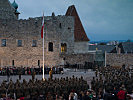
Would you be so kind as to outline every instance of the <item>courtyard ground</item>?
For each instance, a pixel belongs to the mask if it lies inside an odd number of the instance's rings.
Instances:
[[[64,78],[68,76],[68,77],[72,77],[74,75],[76,77],[80,78],[82,75],[83,77],[87,82],[89,85],[92,79],[95,75],[95,72],[89,69],[90,70],[80,69],[81,70],[77,69],[78,70],[72,69],[64,69],[64,74],[53,74],[53,80],[56,76],[56,78],[60,78],[63,77]],[[22,82],[24,78],[26,81],[30,81],[28,80],[32,78],[32,76],[30,75],[22,75],[21,78],[20,82],[21,81]],[[13,76],[9,76],[11,77],[9,78],[13,80],[13,82],[16,82],[17,79],[19,79],[19,76],[17,75]],[[3,80],[7,80],[7,76],[0,76],[0,84],[1,84]],[[42,79],[42,75],[36,75],[35,78],[38,78],[36,79],[40,80]],[[48,79],[49,77],[49,75],[47,74],[45,74],[45,78]]]

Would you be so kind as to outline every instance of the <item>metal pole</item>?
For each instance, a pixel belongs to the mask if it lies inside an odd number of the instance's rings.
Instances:
[[[45,80],[44,75],[44,26],[43,29],[43,82]],[[44,12],[43,14],[43,25],[44,23]]]
[[[44,27],[43,30],[43,80],[45,80],[44,77]]]

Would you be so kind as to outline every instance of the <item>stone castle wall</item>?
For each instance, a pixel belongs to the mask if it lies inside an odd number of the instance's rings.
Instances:
[[[9,0],[0,0],[0,19],[17,19],[14,12],[15,12],[15,10],[12,6]]]
[[[86,61],[87,62],[94,62],[94,55],[93,54],[85,53],[87,54],[81,53],[80,54],[76,54],[66,55],[64,57],[62,56],[60,57],[65,58],[65,65],[67,63],[71,65],[78,64],[84,65]]]
[[[37,66],[38,64],[38,60],[40,60],[40,65],[42,66],[42,46],[41,30],[41,26],[42,18],[40,17],[36,18],[31,18],[27,20],[0,20],[0,66],[12,66],[12,62],[14,59],[14,65],[17,66]],[[74,18],[70,16],[48,16],[44,18],[45,20],[45,26],[44,28],[46,33],[45,38],[45,42],[44,46],[45,50],[45,58],[44,56],[45,61],[45,65],[49,66],[54,65],[52,66],[56,66],[60,65],[62,58],[58,57],[61,53],[60,49],[61,45],[61,43],[66,43],[67,45],[67,54],[70,54],[74,52]],[[53,43],[53,52],[48,51],[48,43],[51,42]],[[4,47],[1,46],[2,39],[6,39],[6,46]],[[22,47],[18,47],[17,44],[17,40],[22,40]],[[37,41],[37,45],[36,47],[32,47],[32,41],[35,40]]]
[[[133,54],[121,54],[111,53],[107,53],[107,57],[106,55],[107,59],[107,65],[116,66],[122,66],[124,64],[127,66],[132,66],[133,64]]]
[[[74,53],[77,53],[75,54],[80,53],[88,53],[88,41],[83,41],[81,42],[75,42],[74,51]]]

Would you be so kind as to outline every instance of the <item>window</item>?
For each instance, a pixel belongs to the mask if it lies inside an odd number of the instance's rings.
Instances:
[[[18,47],[20,47],[22,46],[22,40],[18,40],[18,45],[17,43]]]
[[[12,60],[12,66],[14,66],[14,60]]]
[[[40,60],[38,60],[38,66],[40,66]]]
[[[53,43],[51,42],[49,42],[48,47],[49,47],[48,50],[52,52],[53,50]]]
[[[62,28],[61,22],[59,25],[60,28]]]
[[[67,52],[67,44],[65,43],[61,43],[61,52]]]
[[[6,46],[6,39],[2,39],[1,47],[2,45],[3,47]]]
[[[68,27],[68,31],[69,30],[72,28]]]
[[[37,40],[32,40],[32,47],[36,47],[37,45]]]

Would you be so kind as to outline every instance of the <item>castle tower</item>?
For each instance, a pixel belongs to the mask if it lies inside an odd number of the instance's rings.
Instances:
[[[82,24],[80,20],[79,16],[74,5],[70,6],[69,5],[67,12],[66,11],[66,16],[73,16],[75,19],[74,32],[74,36],[75,42],[84,41],[89,41],[89,40],[86,34]]]
[[[15,0],[14,1],[12,4],[12,6],[13,6],[15,10],[15,14],[18,20],[19,17],[19,13],[20,14],[17,10],[18,9],[18,5],[15,1]]]
[[[78,14],[76,9],[74,5],[70,6],[69,6],[67,11],[65,15],[68,16],[73,16],[75,20],[74,25],[74,42],[75,40],[74,51],[76,53],[87,53],[88,51],[88,42],[89,40],[87,36],[81,21]]]
[[[0,19],[17,19],[16,15],[15,14],[15,9],[11,4],[9,0],[0,0]]]

